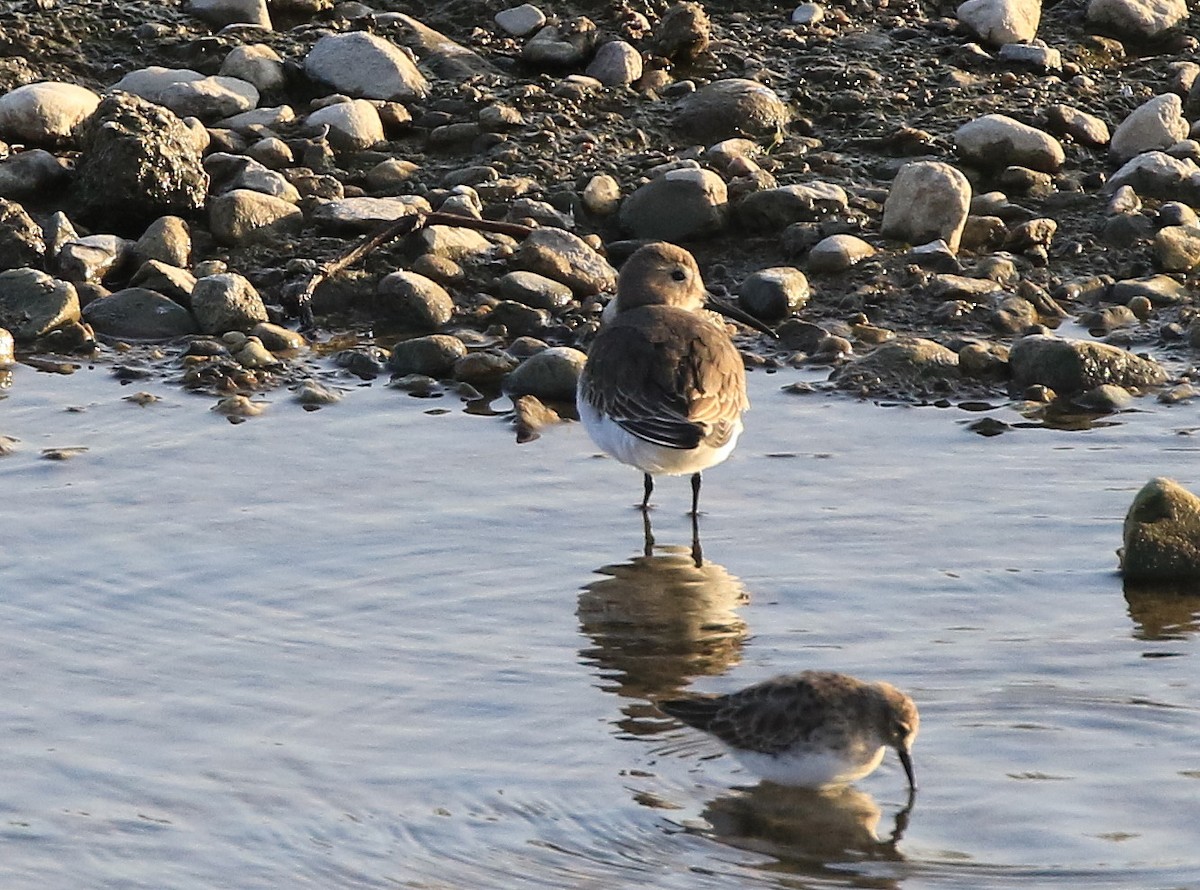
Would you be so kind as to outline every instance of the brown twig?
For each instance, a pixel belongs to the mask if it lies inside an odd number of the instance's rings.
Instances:
[[[419,211],[401,217],[378,228],[352,247],[328,262],[319,265],[310,277],[297,297],[301,331],[309,331],[315,327],[312,306],[312,299],[316,289],[322,282],[361,259],[383,244],[430,225],[445,225],[504,234],[523,239],[535,229],[522,224],[476,219],[449,213],[437,212],[424,213]]]

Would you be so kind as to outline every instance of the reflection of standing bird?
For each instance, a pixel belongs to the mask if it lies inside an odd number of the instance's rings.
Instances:
[[[919,729],[919,716],[913,700],[888,683],[867,683],[843,674],[815,671],[780,676],[727,695],[707,696],[658,702],[660,709],[685,723],[712,734],[729,746],[733,754],[751,771],[776,784],[815,787],[844,784],[868,775],[881,763],[885,747],[893,747],[898,754],[912,790],[916,790],[910,751]]]
[[[693,514],[697,513],[702,471],[728,458],[742,430],[741,414],[748,408],[743,360],[723,327],[696,310],[708,306],[759,329],[770,332],[753,318],[708,296],[694,259],[687,251],[662,241],[639,248],[621,268],[613,317],[604,324],[592,345],[578,385],[578,413],[593,440],[605,453],[644,472],[643,509],[647,509],[655,475],[692,474]]]

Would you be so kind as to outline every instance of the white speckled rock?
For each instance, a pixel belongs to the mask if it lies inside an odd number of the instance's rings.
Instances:
[[[1116,161],[1122,163],[1146,151],[1163,150],[1188,137],[1189,125],[1183,114],[1182,101],[1178,95],[1171,93],[1156,96],[1136,108],[1113,132],[1109,146],[1109,156]]]
[[[1189,15],[1186,0],[1089,0],[1086,15],[1088,25],[1104,30],[1123,40],[1151,40],[1178,26],[1188,19]]]
[[[1036,36],[1041,14],[1041,0],[968,0],[958,7],[956,13],[959,20],[985,41],[996,46],[1013,43],[1022,43],[1030,41]]]
[[[981,168],[992,169],[1016,165],[1050,173],[1058,171],[1065,161],[1065,153],[1061,144],[1047,133],[1000,114],[988,114],[975,119],[958,128],[954,135],[957,151],[965,161]]]
[[[424,97],[429,89],[427,80],[407,54],[384,38],[360,31],[322,36],[304,59],[305,72],[314,79],[330,85],[337,91],[353,97],[388,100],[406,100]]]
[[[970,209],[972,189],[966,176],[949,164],[938,162],[914,162],[903,167],[897,175],[885,202],[881,230],[884,236],[916,245],[941,239],[952,252],[957,252]]]
[[[71,138],[79,126],[94,112],[101,98],[91,90],[69,83],[47,81],[18,87],[0,97],[0,139],[38,144],[50,144]]]
[[[311,113],[306,122],[309,129],[313,130],[325,125],[329,126],[328,140],[335,148],[349,150],[365,149],[384,140],[385,136],[381,119],[375,106],[363,99],[356,99],[349,102],[340,102],[328,105]]]

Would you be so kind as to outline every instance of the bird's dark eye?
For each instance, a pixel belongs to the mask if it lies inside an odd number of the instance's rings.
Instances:
[[[674,281],[681,282],[685,280],[687,276],[685,271],[681,269],[676,269],[671,273],[671,277]]]

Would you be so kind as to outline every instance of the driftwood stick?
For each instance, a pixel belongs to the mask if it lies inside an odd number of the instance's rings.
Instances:
[[[312,330],[315,326],[311,302],[316,289],[322,282],[358,261],[383,244],[430,225],[444,225],[505,234],[517,238],[524,238],[534,231],[532,227],[521,224],[477,219],[448,213],[436,212],[427,213],[415,212],[385,224],[327,263],[320,264],[310,277],[297,297],[300,328],[304,331]]]

